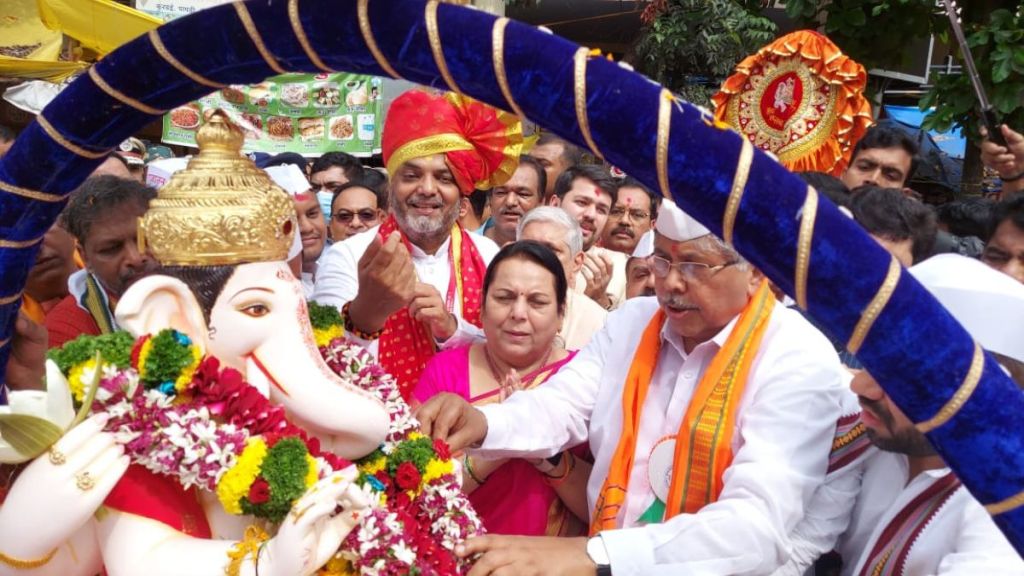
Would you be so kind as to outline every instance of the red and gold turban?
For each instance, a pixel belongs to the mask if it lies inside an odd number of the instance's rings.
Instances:
[[[827,37],[812,31],[797,31],[781,37],[738,64],[735,73],[726,80],[718,93],[713,96],[716,120],[728,123],[758,147],[775,155],[783,165],[793,171],[818,171],[838,175],[845,169],[854,146],[872,122],[870,105],[863,95],[866,79],[865,68],[843,54]]]
[[[382,136],[383,159],[390,174],[394,174],[401,165],[412,159],[445,153],[447,163],[461,192],[468,195],[475,189],[486,189],[507,182],[518,166],[523,142],[521,124],[517,117],[466,97],[452,93],[434,95],[421,90],[409,90],[394,100],[386,118]]]

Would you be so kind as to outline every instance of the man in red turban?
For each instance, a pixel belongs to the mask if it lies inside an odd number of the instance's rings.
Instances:
[[[479,337],[482,280],[488,263],[499,249],[491,240],[463,229],[457,223],[461,196],[505,182],[517,168],[522,145],[521,125],[515,117],[454,93],[437,95],[415,89],[399,96],[392,104],[385,122],[382,139],[383,157],[389,173],[389,216],[380,226],[336,244],[326,253],[317,277],[314,300],[342,308],[348,334],[369,341],[371,351],[376,349],[381,365],[397,378],[405,398],[440,343]]]

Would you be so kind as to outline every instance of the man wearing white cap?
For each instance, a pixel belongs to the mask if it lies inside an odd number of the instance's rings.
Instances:
[[[318,263],[326,245],[327,229],[326,221],[317,197],[311,190],[311,185],[300,168],[293,164],[266,167],[266,171],[276,184],[292,195],[295,204],[298,221],[299,235],[295,236],[301,241],[301,251],[302,255],[300,280],[307,299],[313,294]]]
[[[596,459],[588,487],[591,538],[559,539],[486,536],[470,540],[457,551],[462,555],[483,554],[473,570],[484,575],[503,568],[510,573],[532,572],[594,574],[767,574],[788,559],[788,536],[823,477],[842,395],[841,366],[828,340],[796,312],[777,304],[763,276],[731,248],[667,201],[658,216],[652,261],[657,298],[631,298],[609,316],[605,326],[578,355],[544,386],[516,393],[500,405],[474,408],[455,396],[437,397],[417,411],[426,433],[447,440],[454,450],[473,446],[478,457],[547,458],[587,441]]]
[[[626,265],[626,290],[625,295],[627,299],[643,296],[655,296],[654,283],[655,278],[650,266],[650,258],[654,250],[654,230],[649,230],[640,237]]]
[[[1024,563],[996,526],[989,513],[966,490],[930,444],[919,425],[915,427],[868,372],[863,371],[854,376],[851,387],[863,408],[859,419],[871,445],[843,471],[833,470],[830,475],[847,472],[846,486],[827,499],[833,524],[822,529],[840,535],[835,547],[841,557],[843,575],[874,574],[1024,574]],[[1019,384],[1024,384],[1020,369],[1024,360],[1024,337],[1018,327],[1024,325],[1024,286],[973,259],[949,254],[934,257],[911,268],[910,272],[946,307],[984,349],[994,353]],[[819,515],[817,495],[808,514]]]

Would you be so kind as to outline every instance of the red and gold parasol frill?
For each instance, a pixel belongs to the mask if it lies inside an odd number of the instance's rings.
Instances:
[[[846,168],[852,149],[873,121],[870,104],[862,93],[867,82],[864,67],[846,56],[824,35],[811,31],[796,31],[778,39],[742,61],[714,97],[716,120],[728,123],[759,148],[775,155],[783,165],[793,171],[818,171],[838,175]]]

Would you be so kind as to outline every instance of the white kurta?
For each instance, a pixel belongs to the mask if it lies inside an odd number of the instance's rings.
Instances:
[[[321,304],[332,305],[339,308],[355,298],[359,291],[358,262],[378,232],[378,226],[332,245],[321,258],[317,272],[313,300]],[[411,259],[419,282],[428,284],[437,289],[443,299],[447,295],[452,272],[449,260],[449,239],[433,254],[427,254],[415,245],[411,245]],[[456,309],[451,311],[458,319],[458,331],[447,341],[454,345],[464,341],[471,341],[483,337],[480,329],[463,320],[461,306],[456,305]],[[485,264],[489,264],[499,250],[492,240],[470,231],[469,236],[479,252]],[[372,354],[377,355],[377,340],[366,346]]]
[[[784,566],[773,572],[773,576],[804,576],[819,557],[834,550],[837,539],[848,529],[854,505],[860,492],[865,460],[873,453],[873,448],[869,448],[866,452],[849,464],[827,474],[824,483],[818,487],[806,509],[803,517],[790,535],[791,548],[790,559]],[[856,396],[847,389],[842,394],[842,415],[859,414],[860,407]],[[843,381],[848,385],[853,375],[844,370]]]
[[[909,553],[903,572],[907,576],[943,575],[986,576],[1024,574],[1024,563],[980,504],[961,486],[937,512],[920,533]],[[903,507],[948,472],[948,468],[924,471],[908,482],[909,470],[906,456],[874,449],[874,453],[864,461],[861,493],[853,509],[852,522],[837,547],[844,560],[843,576],[858,574],[882,532]]]
[[[567,296],[566,309],[562,328],[557,335],[563,339],[565,350],[581,350],[604,325],[609,312],[586,295],[569,290]]]
[[[805,505],[824,476],[835,423],[840,413],[841,368],[830,342],[797,313],[776,305],[752,366],[744,395],[739,404],[733,440],[734,460],[726,473],[720,499],[695,514],[682,514],[662,524],[638,526],[637,519],[655,499],[647,478],[647,458],[657,440],[676,433],[700,377],[733,328],[734,321],[712,339],[685,353],[681,338],[666,325],[662,332],[662,345],[643,412],[627,499],[620,522],[625,529],[601,532],[615,576],[638,574],[768,574],[788,559],[788,535],[802,516]],[[589,504],[593,508],[621,433],[623,384],[641,335],[658,308],[656,298],[634,298],[609,315],[605,326],[576,357],[542,387],[515,394],[503,404],[483,407],[490,431],[478,452],[485,456],[518,456],[545,457],[588,440],[596,461],[587,487]]]

